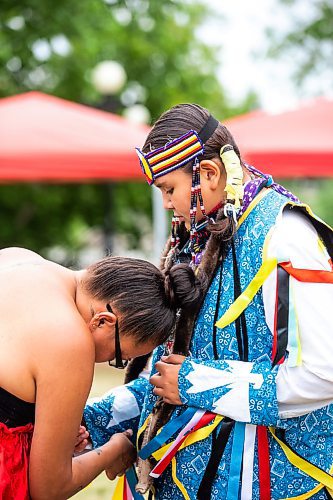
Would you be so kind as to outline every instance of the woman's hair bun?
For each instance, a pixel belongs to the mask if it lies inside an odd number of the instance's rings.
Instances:
[[[166,295],[170,304],[171,308],[182,308],[187,309],[197,305],[201,299],[204,287],[203,278],[199,278],[190,267],[188,264],[176,264],[169,270],[165,272],[165,289]]]

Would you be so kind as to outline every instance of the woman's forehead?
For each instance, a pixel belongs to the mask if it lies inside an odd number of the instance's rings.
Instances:
[[[156,179],[155,183],[154,183],[156,187],[161,188],[165,187],[171,183],[179,182],[183,182],[188,179],[189,181],[191,178],[191,174],[188,173],[183,170],[185,169],[180,169],[169,173],[157,179]]]

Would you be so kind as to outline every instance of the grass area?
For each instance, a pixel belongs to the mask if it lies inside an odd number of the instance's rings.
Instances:
[[[107,364],[98,364],[96,366],[94,380],[90,395],[91,397],[100,396],[111,388],[121,385],[123,383],[124,373],[122,370],[118,370],[111,367]],[[116,484],[116,480],[111,482],[106,476],[105,473],[103,473],[95,479],[90,485],[81,492],[77,494],[74,498],[80,500],[111,500],[114,489]]]

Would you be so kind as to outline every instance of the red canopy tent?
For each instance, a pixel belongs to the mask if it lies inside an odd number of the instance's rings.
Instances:
[[[269,114],[259,111],[252,112],[223,122],[229,129],[233,135],[240,149],[244,160],[261,170],[271,174],[275,177],[324,177],[333,176],[333,101],[325,98],[319,98],[303,104],[296,109],[278,114]]]
[[[38,92],[31,92],[12,97],[0,99],[0,182],[30,182],[34,181],[53,182],[77,182],[99,180],[143,179],[133,146],[143,144],[149,127],[134,125],[118,116]],[[308,177],[333,176],[333,101],[322,98],[305,104],[296,110],[274,115],[259,112],[255,112],[228,120],[225,123],[234,135],[244,158],[258,168],[277,177]],[[153,188],[154,226],[154,242],[158,241],[156,256],[164,244],[165,215]]]
[[[97,181],[144,180],[134,148],[143,145],[149,128],[145,126],[136,125],[119,116],[38,92],[30,92],[12,97],[0,99],[0,182],[72,182]],[[157,262],[165,243],[166,233],[166,218],[157,189],[152,189],[153,209],[154,255]]]
[[[132,124],[122,117],[38,92],[30,92],[12,97],[0,99],[0,181],[38,181],[51,182],[99,180],[143,179],[134,148],[143,144],[148,131],[148,127]]]
[[[0,99],[0,181],[69,181],[143,179],[134,150],[135,145],[142,145],[148,131],[148,127],[135,125],[118,116],[38,92],[31,92],[11,97]],[[273,115],[258,111],[224,121],[233,134],[241,150],[243,158],[249,163],[277,177],[312,177],[333,176],[333,101],[322,98],[305,103],[295,110]]]

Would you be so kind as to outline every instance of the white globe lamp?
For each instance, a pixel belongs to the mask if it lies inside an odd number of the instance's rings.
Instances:
[[[99,62],[92,71],[92,82],[95,88],[100,94],[105,95],[111,95],[116,94],[122,89],[126,82],[127,78],[126,72],[123,67],[119,62],[110,60]]]

